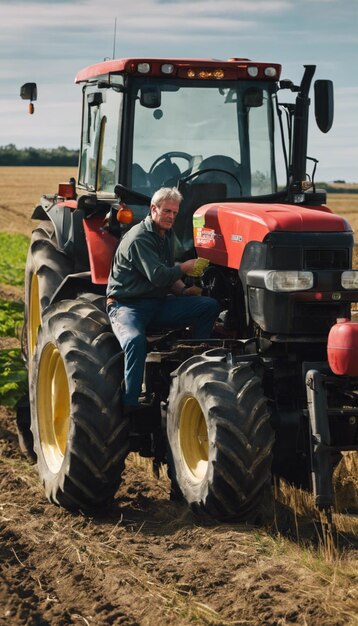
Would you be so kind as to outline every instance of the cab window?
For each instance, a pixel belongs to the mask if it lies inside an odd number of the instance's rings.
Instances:
[[[92,86],[87,86],[84,93],[84,108],[79,176],[79,184],[86,186],[90,190],[101,192],[113,193],[118,179],[118,156],[120,137],[120,126],[122,110],[122,93],[117,90],[110,88],[100,90]]]

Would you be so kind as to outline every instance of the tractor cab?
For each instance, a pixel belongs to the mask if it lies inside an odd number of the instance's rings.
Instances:
[[[302,202],[301,181],[307,177],[296,164],[302,162],[302,139],[307,133],[302,107],[306,102],[309,87],[303,81],[300,88],[287,81],[279,82],[281,67],[276,64],[258,63],[236,58],[228,61],[188,60],[123,59],[101,63],[79,72],[75,81],[83,85],[83,114],[81,148],[77,189],[78,195],[93,194],[100,200],[114,198],[116,184],[148,198],[161,186],[178,186],[184,198],[175,229],[178,234],[176,259],[184,259],[193,248],[193,230],[192,217],[195,210],[206,203],[232,200],[238,202],[247,201],[266,202],[289,199],[289,189],[294,189]],[[293,130],[287,141],[294,149],[286,149],[282,119],[282,105],[292,118],[295,107],[278,103],[278,93],[281,88],[299,92],[297,98],[300,109],[299,145],[295,146]],[[149,207],[142,202],[131,205],[137,221],[144,217]],[[328,113],[321,94],[317,108],[320,119]],[[293,170],[300,180],[291,182]],[[292,119],[287,124],[290,133]]]

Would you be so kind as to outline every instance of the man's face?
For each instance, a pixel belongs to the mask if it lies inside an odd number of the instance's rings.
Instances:
[[[168,199],[163,201],[157,205],[151,204],[151,216],[159,231],[166,231],[172,228],[176,217],[179,211],[179,202],[172,200]]]

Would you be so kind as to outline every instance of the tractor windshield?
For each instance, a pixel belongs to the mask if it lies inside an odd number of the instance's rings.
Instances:
[[[231,81],[172,81],[136,79],[134,83],[134,97],[135,103],[133,133],[133,154],[130,186],[135,190],[150,196],[157,188],[163,186],[184,185],[203,189],[208,184],[206,202],[212,200],[257,196],[275,193],[277,189],[277,170],[275,162],[275,108],[273,102],[276,84],[250,81],[235,82]]]

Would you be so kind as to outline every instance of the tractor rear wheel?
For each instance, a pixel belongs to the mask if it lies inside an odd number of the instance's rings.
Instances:
[[[25,310],[22,349],[27,361],[28,369],[31,368],[33,355],[42,318],[43,313],[55,291],[66,275],[73,271],[73,265],[69,258],[57,248],[53,224],[49,221],[44,221],[33,231],[27,258],[25,270]],[[36,461],[36,456],[33,449],[33,439],[30,427],[30,409],[26,410],[26,396],[21,401],[17,413],[17,429],[20,448],[30,461]]]
[[[27,258],[25,270],[25,323],[27,339],[25,351],[30,363],[33,354],[42,317],[44,311],[49,304],[54,293],[65,277],[73,271],[73,263],[66,254],[58,249],[52,222],[43,222],[33,231]]]
[[[205,512],[217,519],[255,519],[262,513],[263,494],[270,493],[272,452],[274,440],[273,431],[269,422],[270,416],[259,378],[248,362],[242,362],[233,366],[227,362],[225,353],[212,350],[200,356],[192,357],[182,364],[174,374],[169,396],[167,416],[167,434],[169,446],[168,463],[174,491],[179,491],[196,512]]]
[[[128,420],[121,415],[120,386],[123,374],[122,357],[118,343],[111,330],[107,315],[89,301],[80,299],[76,301],[63,301],[49,307],[43,317],[43,322],[39,331],[30,377],[31,424],[39,474],[49,500],[70,509],[95,509],[111,501],[119,485],[129,444]]]

